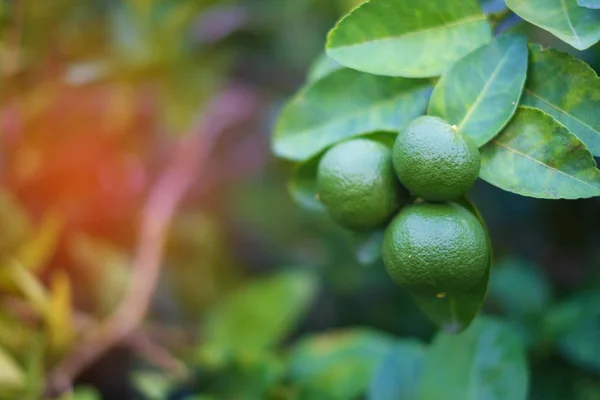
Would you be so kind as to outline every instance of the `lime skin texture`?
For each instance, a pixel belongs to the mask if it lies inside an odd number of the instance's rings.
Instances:
[[[325,207],[333,220],[343,227],[355,231],[366,231],[375,229],[386,224],[409,198],[409,192],[402,187],[395,174],[392,163],[392,153],[389,147],[379,142],[362,138],[345,141],[336,145],[327,151],[320,161],[317,172],[317,183],[319,199]]]
[[[414,195],[429,201],[448,201],[457,199],[462,196],[473,186],[479,175],[480,167],[480,154],[477,146],[471,138],[461,133],[454,127],[442,119],[429,116],[423,116],[416,119],[404,130],[397,135],[393,150],[393,164],[400,182]]]
[[[490,251],[487,233],[479,219],[468,210],[457,203],[429,203],[423,202],[404,207],[387,227],[382,247],[382,257],[387,270],[392,279],[400,285],[414,291],[435,291],[435,293],[452,293],[468,291],[486,275],[489,263]]]

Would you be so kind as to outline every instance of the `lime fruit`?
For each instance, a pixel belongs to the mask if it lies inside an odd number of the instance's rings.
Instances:
[[[487,273],[490,251],[487,233],[478,218],[465,208],[455,203],[418,203],[403,208],[386,229],[382,249],[382,255],[385,266],[393,280],[400,285],[413,290],[434,290],[438,293],[467,291],[476,285]]]
[[[333,219],[340,225],[348,229],[359,231],[374,229],[387,223],[406,201],[409,196],[408,192],[402,187],[393,170],[391,150],[383,144],[372,140],[364,139],[353,139],[336,145],[326,152],[319,164],[317,174],[317,183],[319,198]]]
[[[429,201],[449,201],[463,196],[474,184],[479,174],[480,166],[480,156],[477,146],[474,141],[440,118],[428,116],[424,116],[416,119],[403,131],[397,136],[393,151],[393,164],[400,182],[413,194]]]

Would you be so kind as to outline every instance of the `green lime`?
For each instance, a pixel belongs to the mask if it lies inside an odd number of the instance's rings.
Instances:
[[[409,197],[408,192],[400,184],[393,170],[391,151],[388,147],[381,143],[366,139],[353,139],[336,145],[326,152],[319,163],[317,175],[317,182],[319,198],[335,222],[346,228],[357,231],[370,230],[381,226],[388,222]]]
[[[416,119],[403,131],[397,136],[393,151],[393,161],[395,170],[402,184],[412,193],[429,201],[446,201],[456,199],[464,195],[473,185],[478,177],[480,168],[480,156],[477,146],[474,141],[440,118],[428,116],[424,116]]]
[[[470,289],[482,279],[487,272],[490,251],[487,233],[478,218],[465,208],[455,203],[420,203],[404,207],[386,229],[382,250],[383,261],[392,279],[398,284],[413,290],[434,289],[440,293],[462,291]]]

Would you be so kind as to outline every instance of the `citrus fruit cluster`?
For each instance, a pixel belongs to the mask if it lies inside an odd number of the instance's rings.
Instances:
[[[343,227],[356,231],[366,231],[385,228],[382,257],[387,270],[394,281],[412,291],[432,291],[441,294],[470,290],[486,275],[490,251],[487,233],[479,218],[465,204],[463,197],[476,181],[480,167],[479,151],[474,141],[440,118],[424,116],[416,119],[404,130],[398,134],[392,149],[384,144],[367,138],[352,139],[336,145],[325,153],[318,166],[317,179],[319,198],[334,221]]]

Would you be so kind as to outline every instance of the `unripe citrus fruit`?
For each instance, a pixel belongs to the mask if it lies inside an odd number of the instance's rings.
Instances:
[[[480,155],[476,144],[471,138],[459,132],[452,126],[440,118],[428,116],[424,116],[416,119],[403,131],[397,136],[393,151],[393,161],[395,170],[401,183],[413,194],[430,201],[446,201],[456,199],[464,195],[474,184],[479,174],[480,166]]]
[[[389,221],[394,214],[409,197],[408,192],[400,184],[394,173],[390,149],[382,143],[366,139],[354,139],[339,144],[328,150],[319,163],[317,174],[317,182],[319,198],[331,216],[337,223],[346,228],[359,231],[377,228]]]
[[[486,231],[477,217],[463,207],[455,203],[420,203],[404,207],[387,227],[382,248],[382,257],[389,274],[396,283],[413,290],[434,289],[440,293],[462,291],[470,289],[482,279],[487,272],[490,250]]]

